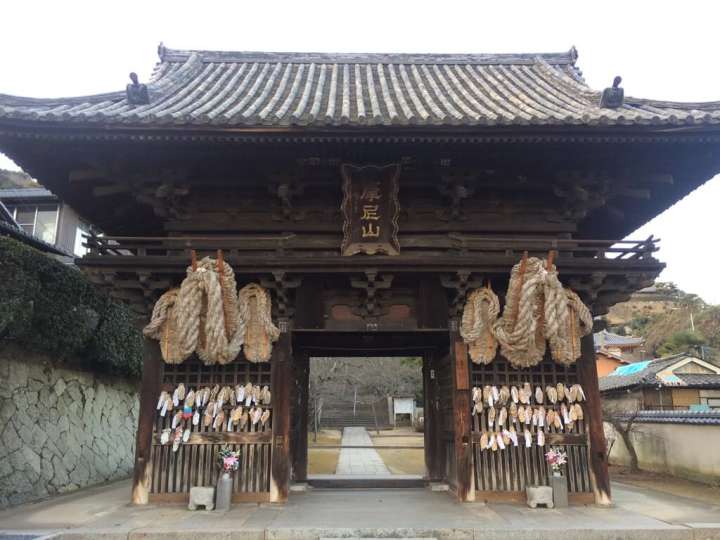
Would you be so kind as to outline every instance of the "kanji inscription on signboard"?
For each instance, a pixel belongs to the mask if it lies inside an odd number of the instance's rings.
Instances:
[[[397,164],[382,166],[370,165],[360,166],[343,164],[341,168],[343,183],[343,192],[344,196],[341,208],[344,216],[343,237],[341,253],[346,256],[362,253],[370,255],[379,254],[398,255],[400,250],[397,234],[398,230],[397,218],[399,213],[398,192],[398,180],[401,167]]]

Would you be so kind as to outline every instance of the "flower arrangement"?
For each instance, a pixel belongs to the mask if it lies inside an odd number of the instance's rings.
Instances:
[[[553,471],[559,473],[562,469],[563,465],[567,464],[567,455],[564,451],[554,448],[545,454],[546,460],[551,467]]]
[[[233,451],[228,447],[223,447],[218,453],[218,457],[220,464],[221,469],[225,472],[233,472],[238,470],[239,466],[239,451]]]

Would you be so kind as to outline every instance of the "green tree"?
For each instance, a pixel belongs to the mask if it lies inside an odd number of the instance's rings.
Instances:
[[[707,344],[707,340],[702,335],[697,332],[687,331],[680,331],[674,333],[657,348],[657,355],[664,356],[690,351]]]

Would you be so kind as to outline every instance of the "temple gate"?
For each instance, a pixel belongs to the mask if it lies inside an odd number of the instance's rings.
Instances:
[[[567,480],[572,501],[611,502],[592,336],[581,337],[576,361],[559,365],[549,348],[536,366],[514,368],[500,350],[486,364],[473,362],[461,333],[464,310],[471,292],[490,286],[503,307],[513,300],[507,286],[512,267],[534,258],[550,259],[564,288],[574,291],[595,316],[652,282],[664,266],[652,256],[659,246],[653,237],[631,241],[621,239],[720,170],[720,108],[715,104],[683,104],[628,98],[616,87],[599,94],[586,86],[576,65],[576,52],[538,55],[381,55],[241,53],[161,49],[157,69],[147,85],[134,78],[125,91],[82,98],[43,100],[0,96],[0,148],[103,232],[87,238],[88,254],[76,262],[97,284],[132,306],[144,327],[158,298],[181,283],[206,256],[218,262],[218,276],[229,266],[240,289],[252,283],[270,294],[272,323],[278,330],[269,361],[248,362],[245,351],[225,363],[202,360],[195,352],[179,363],[163,363],[163,337],[146,340],[133,502],[185,500],[192,485],[215,485],[217,449],[226,445],[240,452],[240,470],[232,486],[235,501],[286,501],[290,483],[307,479],[308,360],[311,356],[402,355],[422,357],[426,415],[425,454],[427,480],[447,481],[458,500],[521,499],[525,485],[549,482],[540,439],[568,450]],[[581,386],[585,395],[581,414],[564,429],[527,424],[533,443],[489,450],[487,436],[500,433],[489,414],[476,409],[478,387],[524,387]],[[239,394],[221,399],[224,422],[180,416],[189,434],[173,448],[175,415],[157,413],[182,383],[185,392],[216,386],[271,393],[251,402],[258,419],[232,420]]]

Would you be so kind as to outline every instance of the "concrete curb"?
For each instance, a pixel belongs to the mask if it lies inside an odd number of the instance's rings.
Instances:
[[[720,528],[693,528],[678,526],[676,528],[648,529],[514,529],[490,528],[482,529],[464,528],[423,529],[417,528],[304,528],[230,529],[214,529],[202,528],[181,530],[160,528],[118,529],[76,529],[57,532],[41,537],[50,540],[220,540],[273,540],[386,539],[400,538],[409,539],[434,538],[440,540],[529,540],[555,540],[559,538],[591,540],[720,540]]]

